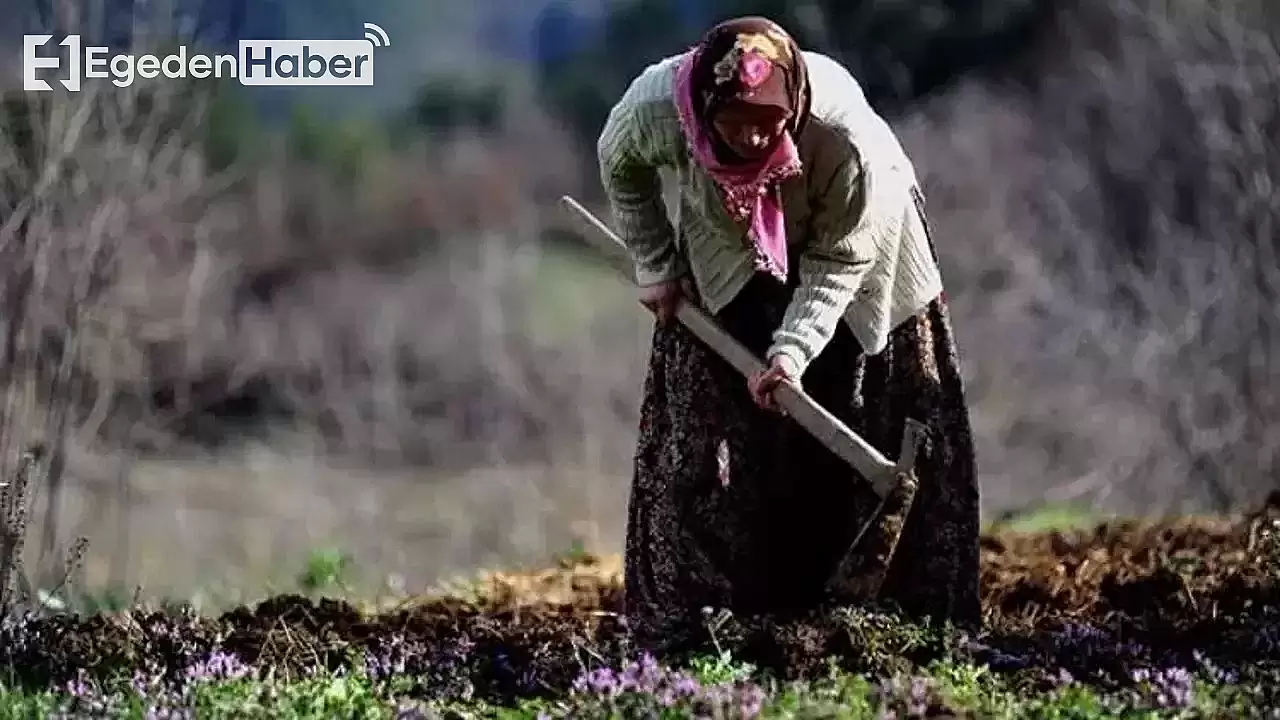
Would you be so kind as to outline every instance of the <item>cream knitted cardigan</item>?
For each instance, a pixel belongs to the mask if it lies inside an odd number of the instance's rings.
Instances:
[[[802,244],[798,270],[799,283],[766,357],[778,357],[796,380],[831,339],[842,316],[868,354],[877,354],[887,346],[889,332],[929,304],[942,290],[940,274],[910,191],[916,184],[915,170],[888,124],[870,107],[854,77],[833,59],[819,53],[805,52],[812,90],[812,118],[796,141],[805,167],[802,176],[783,183],[782,192],[789,244]],[[674,72],[681,56],[671,56],[647,67],[632,83],[610,112],[597,144],[601,177],[617,229],[634,257],[637,283],[645,286],[691,274],[704,307],[714,314],[726,306],[750,279],[754,271],[752,255],[743,242],[745,228],[735,224],[721,204],[712,180],[693,161],[682,135],[673,95]],[[674,174],[678,196],[674,229],[662,197],[659,168]]]

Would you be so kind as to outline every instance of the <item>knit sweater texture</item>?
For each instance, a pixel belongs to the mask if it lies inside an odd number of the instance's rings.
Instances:
[[[917,182],[912,164],[889,125],[871,108],[855,78],[834,59],[806,50],[812,96],[812,117],[796,140],[804,167],[802,176],[782,182],[782,197],[789,245],[799,244],[799,283],[766,356],[777,357],[796,380],[831,339],[843,318],[868,354],[878,354],[886,347],[890,331],[925,307],[943,290],[940,272],[911,193]],[[688,275],[694,282],[702,305],[713,314],[725,307],[756,272],[744,225],[736,224],[723,206],[713,181],[693,160],[681,130],[672,90],[679,54],[651,64],[636,77],[610,113],[596,144],[601,178],[616,227],[634,259],[637,282],[644,287]],[[675,181],[674,219],[668,215],[659,170]]]

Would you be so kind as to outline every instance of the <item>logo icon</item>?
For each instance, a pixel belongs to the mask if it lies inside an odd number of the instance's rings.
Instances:
[[[111,54],[108,47],[84,46],[80,35],[68,35],[57,44],[66,50],[66,60],[55,54],[42,55],[37,52],[54,38],[50,34],[23,35],[23,88],[29,92],[52,92],[52,85],[37,72],[62,70],[66,75],[57,79],[68,91],[80,91],[84,78],[108,78],[118,87],[128,87],[139,77],[150,79],[163,75],[167,78],[236,78],[244,86],[371,86],[374,81],[374,50],[390,46],[390,38],[384,29],[373,23],[363,23],[363,39],[305,39],[240,40],[237,54],[208,55],[189,52],[186,47],[179,47],[177,53],[160,57],[153,55]]]
[[[376,48],[387,47],[391,44],[388,34],[379,26],[375,24],[366,22],[362,25],[365,31],[364,38],[370,42]]]
[[[45,81],[36,76],[36,69],[57,69],[60,65],[60,59],[56,57],[40,56],[35,53],[37,49],[47,44],[54,36],[47,34],[23,35],[23,83],[25,91],[51,91],[52,87]],[[58,45],[69,48],[71,67],[70,78],[58,80],[68,91],[80,91],[80,68],[81,50],[80,35],[68,35]]]

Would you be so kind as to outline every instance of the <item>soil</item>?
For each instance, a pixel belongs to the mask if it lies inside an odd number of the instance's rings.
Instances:
[[[1280,659],[1280,538],[1280,493],[1260,510],[1240,518],[1108,523],[1087,531],[989,535],[982,539],[983,628],[979,631],[924,630],[875,609],[825,612],[803,620],[727,619],[716,627],[716,641],[739,656],[791,679],[824,671],[824,659],[835,654],[848,668],[875,672],[948,654],[983,663],[1033,685],[1062,672],[1102,685],[1121,682],[1136,668],[1212,662],[1225,671],[1256,674]],[[147,611],[9,619],[0,631],[0,646],[15,680],[33,687],[65,682],[81,671],[100,676],[147,667],[180,674],[192,660],[221,649],[282,675],[348,665],[353,658],[368,658],[418,677],[420,695],[482,698],[502,702],[516,697],[564,691],[585,665],[616,661],[630,653],[624,621],[618,615],[621,601],[620,560],[616,557],[582,557],[571,563],[534,573],[484,575],[463,594],[420,598],[393,610],[365,612],[345,602],[284,595],[208,618],[187,610]]]

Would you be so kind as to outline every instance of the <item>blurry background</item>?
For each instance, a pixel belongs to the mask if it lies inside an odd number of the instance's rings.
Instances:
[[[0,0],[0,78],[7,89],[0,128],[0,422],[6,475],[35,447],[43,457],[27,555],[47,574],[77,536],[90,542],[79,580],[85,587],[230,598],[283,585],[318,547],[348,553],[366,583],[403,582],[412,590],[475,567],[538,564],[569,547],[618,550],[651,319],[575,237],[554,200],[570,192],[601,212],[593,141],[610,106],[642,67],[691,44],[710,23],[735,14],[764,13],[782,22],[807,46],[845,61],[899,131],[919,167],[936,227],[978,435],[986,520],[1061,503],[1100,513],[1151,514],[1238,510],[1275,488],[1280,446],[1280,271],[1275,258],[1280,239],[1280,9],[1265,0],[1183,3],[1154,0],[805,0],[321,0]],[[208,81],[140,81],[127,90],[100,83],[77,93],[23,94],[18,56],[22,31],[76,31],[120,50],[187,46],[231,53],[242,38],[360,38],[364,21],[387,29],[374,88],[254,89]]]

